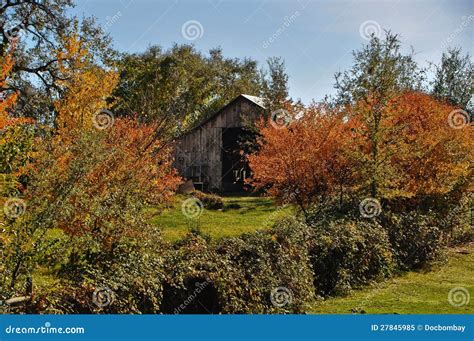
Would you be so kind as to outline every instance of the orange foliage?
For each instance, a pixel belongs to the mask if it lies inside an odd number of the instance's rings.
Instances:
[[[36,171],[42,171],[44,175],[38,190],[43,191],[42,195],[47,197],[49,206],[56,202],[61,209],[56,213],[56,225],[70,235],[80,236],[86,234],[96,235],[98,239],[103,238],[102,242],[108,244],[124,236],[134,236],[141,231],[136,230],[136,220],[140,220],[143,214],[142,209],[148,205],[157,205],[169,200],[181,180],[171,166],[170,149],[155,137],[156,125],[140,125],[136,119],[116,119],[114,125],[105,131],[92,131],[83,135],[78,135],[72,144],[65,144],[64,140],[57,138],[52,149],[45,149],[41,159],[45,161],[36,164]],[[49,169],[45,169],[51,158],[55,161]],[[58,193],[58,183],[62,188],[71,189]]]
[[[28,161],[32,155],[32,135],[25,129],[27,123],[32,123],[32,119],[11,117],[10,112],[14,107],[17,100],[18,94],[15,92],[8,94],[6,92],[1,93],[0,108],[0,131],[2,132],[0,140],[0,196],[7,196],[17,192],[22,188],[18,180],[23,172],[23,167]],[[13,45],[5,56],[0,59],[1,68],[0,81],[0,87],[3,89],[8,89],[8,78],[14,64],[13,53],[16,45]],[[3,203],[5,198],[0,198],[0,204]]]
[[[395,141],[392,147],[390,162],[395,170],[397,187],[402,191],[402,195],[407,196],[447,193],[462,183],[462,179],[469,179],[472,172],[472,160],[474,160],[474,130],[468,126],[462,129],[453,129],[449,124],[449,113],[453,112],[456,108],[438,101],[427,94],[412,92],[407,92],[392,100],[389,106],[391,114],[383,124],[397,128],[391,130],[383,141]]]
[[[383,198],[404,197],[445,194],[459,186],[467,187],[473,171],[471,163],[474,158],[473,130],[469,126],[463,129],[452,129],[448,123],[448,116],[455,108],[440,102],[425,93],[409,92],[399,95],[391,100],[382,113],[379,128],[374,136],[374,122],[370,113],[375,108],[366,102],[334,112],[317,106],[309,108],[303,118],[295,120],[286,128],[276,129],[271,125],[260,124],[261,141],[259,151],[248,158],[253,172],[253,184],[258,188],[264,188],[281,199],[292,195],[292,201],[302,205],[319,200],[324,197],[333,196],[342,199],[342,195],[359,193],[367,195],[371,180],[376,177],[379,195]],[[374,147],[378,151],[374,159]]]
[[[0,99],[0,130],[8,126],[18,125],[24,123],[31,121],[26,119],[20,118],[14,118],[8,115],[8,111],[14,107],[17,100],[18,95],[16,92],[7,96],[4,92],[0,95],[3,97]],[[1,68],[0,73],[0,88],[7,88],[8,84],[7,79],[11,71],[14,64],[13,53],[15,49],[15,45],[13,45],[8,52],[5,57],[0,59]]]
[[[63,95],[55,104],[57,129],[38,146],[38,154],[34,164],[29,167],[29,185],[27,194],[40,217],[34,218],[51,227],[60,228],[72,236],[87,236],[107,248],[123,238],[145,234],[147,224],[142,211],[149,205],[155,205],[168,201],[180,181],[171,164],[170,150],[161,139],[156,136],[157,124],[143,125],[136,119],[114,119],[113,114],[106,109],[118,78],[117,73],[112,70],[105,70],[92,64],[90,55],[76,36],[72,36],[64,42],[62,51],[58,51],[59,67],[63,79],[60,83],[64,90]]]
[[[58,114],[56,119],[56,123],[60,134],[68,135],[75,129],[93,129],[93,115],[109,106],[113,104],[107,102],[111,97],[112,92],[118,81],[118,73],[112,70],[105,70],[93,64],[91,55],[76,34],[64,39],[62,49],[57,52],[59,71],[63,80],[58,82],[58,85],[63,86],[66,90],[60,100],[56,101],[55,108]]]
[[[303,117],[292,121],[289,126],[278,129],[273,125],[260,124],[260,132],[262,136],[259,152],[249,156],[249,163],[253,173],[253,185],[259,188],[269,188],[269,192],[283,200],[292,200],[303,206],[323,195],[333,194],[343,186],[349,184],[351,175],[348,162],[344,157],[342,150],[351,142],[344,138],[349,130],[343,121],[343,115],[329,112],[330,111],[320,106],[311,106],[305,113]],[[291,117],[297,116],[289,108]]]

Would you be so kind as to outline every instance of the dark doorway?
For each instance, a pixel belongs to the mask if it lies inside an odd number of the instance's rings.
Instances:
[[[240,147],[239,142],[240,138],[244,132],[244,129],[240,128],[222,128],[222,187],[225,192],[238,192],[244,190],[244,181],[250,174],[250,170],[245,160],[244,156],[240,154],[241,147]]]

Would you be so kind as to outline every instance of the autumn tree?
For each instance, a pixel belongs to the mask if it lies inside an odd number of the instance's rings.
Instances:
[[[63,78],[58,69],[59,65],[56,52],[62,44],[62,39],[78,33],[93,57],[96,65],[111,65],[116,55],[111,46],[111,40],[97,24],[93,18],[85,18],[79,19],[69,12],[74,6],[74,0],[31,0],[27,1],[13,0],[0,2],[0,18],[2,23],[0,27],[0,56],[5,58],[12,43],[16,43],[15,58],[15,63],[9,76],[9,82],[7,87],[2,87],[0,91],[17,92],[19,97],[14,111],[14,115],[36,118],[44,122],[54,120],[54,109],[53,102],[60,95],[61,89],[58,83]]]
[[[440,101],[427,94],[421,92],[405,91],[394,97],[388,102],[381,116],[378,140],[378,165],[382,170],[378,179],[378,192],[381,198],[410,198],[448,194],[458,186],[463,186],[465,191],[472,169],[469,160],[472,160],[473,140],[472,130],[467,127],[463,129],[454,129],[449,123],[449,116],[456,108]],[[354,160],[360,173],[372,168],[366,166],[371,160],[373,145],[368,137],[372,128],[365,121],[363,104],[352,107],[353,113],[348,123],[357,128],[352,131],[353,142],[346,151],[346,155]],[[362,174],[362,180],[368,178],[368,174]],[[361,190],[365,187],[363,182]]]
[[[278,124],[272,121],[262,121],[259,126],[260,130],[259,147],[257,152],[249,156],[249,163],[253,173],[253,178],[251,182],[256,188],[266,189],[270,194],[277,196],[281,202],[286,201],[297,203],[303,211],[312,203],[325,200],[329,196],[340,196],[349,190],[352,182],[350,168],[343,151],[351,142],[348,136],[350,129],[343,121],[344,117],[341,113],[330,111],[322,105],[314,105],[306,110],[303,117],[297,118],[297,114],[288,103],[284,110],[291,115],[286,124]]]
[[[384,40],[373,37],[367,46],[354,53],[354,66],[349,70],[336,76],[337,101],[295,110],[295,105],[284,106],[279,114],[284,118],[279,124],[260,124],[260,137],[256,151],[248,158],[253,174],[253,184],[258,188],[265,189],[282,200],[288,197],[305,211],[308,206],[325,200],[343,205],[345,201],[352,202],[351,207],[357,207],[363,198],[374,197],[385,203],[423,205],[427,209],[444,200],[444,206],[456,205],[472,182],[473,132],[465,116],[455,117],[462,108],[449,104],[444,97],[439,99],[423,91],[424,71],[419,69],[412,56],[400,53],[400,43],[397,37],[388,32]],[[290,114],[285,119],[285,112]]]
[[[180,181],[171,166],[167,142],[156,135],[157,123],[145,125],[132,118],[115,119],[113,113],[107,109],[105,99],[110,97],[118,78],[116,72],[97,69],[91,62],[90,55],[76,35],[64,42],[64,49],[58,52],[58,60],[75,60],[74,65],[68,63],[59,69],[65,74],[70,73],[64,85],[66,90],[63,97],[55,103],[58,112],[57,121],[57,129],[50,139],[45,140],[39,153],[38,160],[31,168],[31,182],[28,192],[32,198],[48,198],[47,205],[38,203],[37,207],[42,207],[40,223],[45,223],[46,218],[50,219],[50,227],[59,227],[72,236],[98,233],[95,239],[110,247],[114,240],[108,232],[121,239],[127,229],[139,231],[133,221],[144,223],[140,212],[146,205],[157,204],[167,199]],[[107,233],[101,227],[107,227]],[[51,210],[52,205],[57,209]]]
[[[44,127],[34,146],[34,159],[23,168],[28,181],[22,192],[22,199],[26,208],[22,214],[9,217],[2,235],[10,243],[1,260],[5,270],[2,274],[2,299],[21,290],[25,277],[32,276],[37,266],[49,262],[69,267],[67,272],[80,282],[85,274],[82,265],[87,264],[87,271],[102,272],[114,263],[117,251],[145,256],[139,249],[159,247],[159,233],[148,222],[143,212],[146,207],[163,203],[169,199],[180,180],[171,165],[170,151],[167,141],[156,135],[157,126],[153,124],[146,125],[133,118],[115,118],[112,112],[107,109],[105,99],[110,97],[118,76],[113,70],[97,69],[92,62],[90,54],[76,34],[64,41],[62,48],[57,51],[58,62],[66,61],[60,68],[61,73],[67,76],[61,84],[64,90],[62,96],[55,104],[58,113],[55,127]],[[52,228],[63,232],[57,238],[46,237]],[[78,277],[74,277],[73,271],[79,271]]]
[[[338,201],[340,205],[345,201],[364,197],[371,178],[373,147],[370,137],[372,126],[367,122],[365,113],[372,107],[363,101],[353,105],[330,109],[321,105],[308,108],[303,117],[296,119],[294,113],[288,125],[260,124],[259,150],[248,158],[253,172],[253,183],[256,187],[265,189],[282,201],[286,198],[300,206],[304,211],[307,206],[327,200]],[[405,91],[393,96],[386,104],[380,117],[378,136],[377,166],[381,170],[377,179],[379,198],[384,200],[403,199],[417,199],[428,197],[444,197],[456,190],[465,192],[470,183],[473,172],[471,161],[473,157],[473,131],[467,126],[463,129],[454,129],[448,122],[449,113],[457,109],[422,92]]]
[[[0,146],[0,180],[1,188],[0,195],[5,196],[17,194],[25,184],[22,174],[22,169],[28,162],[32,155],[33,136],[34,129],[32,126],[33,121],[28,119],[12,117],[11,113],[17,104],[18,92],[1,92],[2,97],[0,101],[0,129],[1,133]],[[13,54],[16,47],[17,46],[13,45],[9,52],[5,57],[0,57],[1,70],[0,71],[0,87],[8,87],[7,77],[11,72],[14,62]]]
[[[14,292],[16,279],[14,273],[20,271],[19,265],[24,261],[18,253],[20,246],[28,247],[31,240],[24,240],[22,217],[26,207],[23,193],[25,188],[24,169],[32,159],[34,139],[33,131],[30,120],[12,117],[10,114],[16,104],[17,92],[2,92],[2,98],[0,102],[0,201],[1,208],[0,215],[0,224],[1,228],[0,235],[0,299],[4,299]],[[16,47],[14,43],[7,54],[0,58],[0,87],[8,87],[7,79],[14,65],[13,52]]]
[[[443,103],[426,94],[418,92],[407,92],[396,98],[390,103],[390,109],[392,113],[389,124],[397,127],[396,136],[388,136],[387,140],[397,141],[395,145],[396,150],[391,161],[397,168],[396,174],[403,174],[400,184],[407,196],[437,195],[441,197],[460,187],[464,192],[472,179],[473,172],[472,163],[474,156],[474,133],[467,123],[462,129],[454,129],[450,121],[450,114],[459,108]]]
[[[380,159],[380,137],[385,133],[381,124],[388,104],[392,98],[402,91],[420,89],[423,79],[423,73],[418,67],[411,54],[407,55],[402,55],[400,42],[397,36],[387,31],[384,39],[373,36],[368,44],[362,50],[354,52],[354,64],[348,71],[336,74],[336,82],[335,86],[338,91],[338,103],[342,105],[351,105],[357,109],[356,115],[363,121],[366,132],[363,136],[369,145],[370,152],[365,165],[365,174],[367,178],[367,192],[373,197],[378,197],[380,184],[386,171]]]
[[[116,71],[112,69],[108,70],[100,67],[95,64],[92,56],[83,40],[78,34],[75,34],[63,39],[62,46],[57,52],[58,68],[58,72],[61,78],[56,84],[61,88],[63,92],[62,98],[54,103],[55,111],[58,113],[54,123],[58,127],[60,135],[65,135],[72,134],[72,130],[82,131],[91,129],[95,121],[100,117],[101,111],[108,107],[112,92],[116,86],[118,81],[118,76]]]

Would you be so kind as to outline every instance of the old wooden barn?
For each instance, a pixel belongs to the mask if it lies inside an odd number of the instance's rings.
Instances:
[[[243,180],[249,176],[249,169],[244,158],[239,152],[239,138],[244,132],[245,123],[259,118],[264,108],[263,100],[258,97],[241,94],[193,129],[178,139],[175,146],[175,167],[183,178],[192,180],[196,189],[218,191],[239,191],[243,189]]]

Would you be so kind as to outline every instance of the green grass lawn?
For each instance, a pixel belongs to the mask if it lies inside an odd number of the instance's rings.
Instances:
[[[153,217],[151,221],[162,229],[163,236],[165,240],[172,241],[178,240],[184,236],[194,227],[199,227],[202,232],[209,235],[213,238],[219,238],[227,236],[236,236],[244,233],[262,229],[269,228],[275,220],[288,215],[291,211],[291,207],[277,207],[273,198],[263,197],[237,196],[223,197],[225,205],[223,210],[213,210],[205,209],[199,217],[195,219],[189,219],[182,213],[181,206],[186,197],[182,196],[176,196],[172,208],[166,210],[160,214]],[[238,205],[240,208],[228,208],[230,205]]]
[[[409,272],[403,275],[364,289],[355,291],[347,297],[328,299],[315,305],[309,312],[328,314],[336,313],[345,314],[353,311],[364,312],[368,314],[395,314],[459,314],[474,313],[474,243],[462,249],[471,253],[465,254],[453,249],[449,251],[449,263],[434,268],[426,272]],[[469,291],[471,297],[468,304],[458,307],[452,306],[448,301],[448,295],[451,289],[461,286]]]

